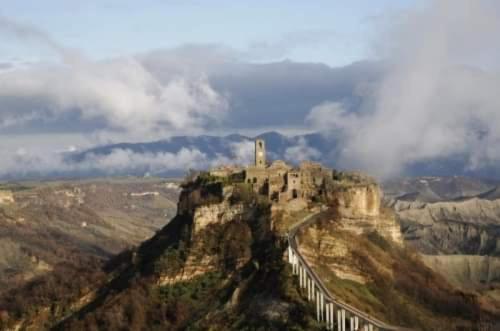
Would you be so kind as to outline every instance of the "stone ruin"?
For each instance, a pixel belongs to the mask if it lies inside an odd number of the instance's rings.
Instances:
[[[248,166],[243,169],[235,166],[223,166],[210,171],[211,175],[219,177],[227,177],[239,172],[243,172],[244,182],[251,185],[253,190],[262,195],[267,195],[270,200],[276,202],[287,202],[296,199],[311,200],[314,196],[321,195],[325,188],[325,180],[332,177],[332,169],[324,167],[319,163],[310,161],[304,161],[297,167],[288,164],[282,160],[276,160],[270,163],[266,159],[266,145],[263,139],[255,139],[254,164]]]

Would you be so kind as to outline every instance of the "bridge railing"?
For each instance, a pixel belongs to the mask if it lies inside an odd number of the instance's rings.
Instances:
[[[310,267],[305,259],[299,251],[296,239],[296,234],[299,228],[311,224],[315,219],[316,213],[304,219],[304,221],[291,228],[287,236],[288,244],[288,258],[289,262],[292,266],[292,272],[299,277],[299,286],[307,292],[307,299],[316,303],[316,320],[325,324],[327,330],[333,330],[344,331],[348,330],[352,331],[356,330],[369,331],[380,330],[378,331],[409,330],[399,327],[389,325],[339,300],[332,295],[316,273]]]

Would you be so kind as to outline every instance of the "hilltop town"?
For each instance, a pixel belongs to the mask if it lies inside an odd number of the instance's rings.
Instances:
[[[231,178],[233,182],[240,182],[251,186],[252,190],[256,193],[262,196],[266,196],[272,203],[282,204],[313,201],[326,194],[329,188],[333,186],[348,185],[363,185],[376,183],[373,179],[363,174],[354,172],[340,172],[324,166],[320,162],[307,161],[303,161],[297,166],[291,165],[282,160],[275,160],[271,162],[267,161],[266,142],[262,139],[255,139],[254,163],[246,166],[232,165],[234,166],[223,165],[210,170],[209,174],[214,177],[219,178]]]

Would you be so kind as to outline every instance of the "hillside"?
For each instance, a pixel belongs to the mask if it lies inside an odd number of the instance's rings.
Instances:
[[[271,216],[269,203],[255,194],[244,184],[226,186],[219,182],[206,182],[201,176],[194,181],[186,183],[180,197],[178,213],[167,225],[152,238],[136,249],[124,252],[109,262],[97,282],[99,289],[79,288],[72,298],[64,297],[49,302],[57,308],[48,311],[41,307],[53,293],[42,292],[29,302],[31,314],[24,314],[8,299],[21,293],[16,291],[4,298],[0,306],[11,312],[18,311],[4,324],[13,325],[21,318],[25,327],[29,325],[35,329],[44,329],[51,325],[57,330],[86,330],[91,329],[120,330],[124,328],[135,330],[144,329],[180,330],[188,328],[193,329],[231,329],[252,330],[260,328],[269,329],[319,330],[311,314],[303,313],[310,309],[299,296],[283,256],[286,246],[282,239],[271,228]]]
[[[203,172],[185,179],[175,217],[151,238],[137,247],[126,250],[112,259],[101,270],[97,265],[94,272],[72,273],[71,281],[56,272],[42,280],[5,293],[0,299],[0,320],[3,328],[28,328],[32,330],[187,330],[319,330],[323,328],[315,319],[315,305],[307,301],[307,294],[300,289],[287,260],[287,230],[309,216],[323,210],[318,221],[298,230],[299,248],[311,266],[337,298],[386,323],[424,330],[434,329],[455,330],[496,319],[499,312],[494,304],[467,291],[460,290],[425,265],[417,252],[405,246],[401,236],[399,223],[393,212],[381,205],[382,191],[373,179],[358,173],[341,173],[307,161],[298,168],[288,170],[284,188],[274,201],[277,180],[265,192],[266,182],[259,179],[249,183],[246,176],[256,176],[258,170],[272,176],[287,167],[281,162],[264,168],[248,168],[241,174],[239,168],[217,169],[212,172]],[[287,186],[293,176],[301,176],[304,185],[300,191]]]
[[[160,180],[132,179],[108,180],[74,181],[13,184],[4,184],[0,186],[0,195],[11,199],[0,199],[0,294],[11,287],[15,287],[29,280],[63,266],[67,269],[72,267],[80,268],[89,263],[94,270],[98,264],[126,248],[137,244],[150,237],[175,214],[178,191],[177,186]]]
[[[401,229],[406,243],[421,253],[426,265],[440,274],[452,284],[464,290],[476,293],[482,304],[495,311],[500,310],[500,266],[498,262],[500,249],[497,242],[500,229],[500,200],[498,200],[498,187],[497,182],[454,177],[426,179],[420,178],[392,182],[391,186],[399,190],[400,195],[388,203],[393,208],[401,225]],[[431,189],[436,192],[436,183],[442,190],[439,199],[433,201],[419,198]],[[424,179],[429,184],[419,185],[415,183],[422,184]],[[409,198],[411,194],[414,198]]]

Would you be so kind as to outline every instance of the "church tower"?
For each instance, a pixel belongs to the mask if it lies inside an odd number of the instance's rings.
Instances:
[[[265,168],[266,166],[266,158],[265,141],[262,139],[256,139],[255,142],[255,166],[259,168]]]

